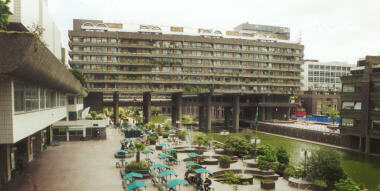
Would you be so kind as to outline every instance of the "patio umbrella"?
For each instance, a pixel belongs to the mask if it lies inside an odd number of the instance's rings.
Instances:
[[[158,146],[166,147],[164,146],[169,146],[169,144],[168,144],[164,142],[165,143],[162,143]]]
[[[160,164],[157,164],[153,165],[153,167],[154,169],[159,168],[166,167],[164,168],[169,168],[167,165],[159,163]]]
[[[173,156],[166,154],[163,154],[159,155],[160,160],[161,159],[166,158],[173,157]]]
[[[146,186],[145,182],[141,181],[135,181],[130,184],[128,184],[127,189],[128,187],[128,191],[133,190],[139,187],[146,187]]]
[[[137,139],[131,138],[127,138],[126,137],[125,142],[132,142],[136,140]]]
[[[160,175],[161,176],[163,177],[169,175],[173,175],[178,176],[175,172],[168,170],[161,172]]]
[[[200,169],[197,169],[194,171],[198,174],[205,173],[212,174],[209,170],[202,168],[198,168]]]
[[[146,153],[153,153],[153,151],[149,149],[145,149],[141,152]]]
[[[188,153],[187,155],[190,157],[195,157],[200,156],[198,154],[194,153]]]
[[[124,176],[124,179],[130,179],[134,177],[137,177],[142,178],[143,177],[142,174],[133,172],[129,173]]]
[[[185,180],[181,179],[173,179],[175,180],[171,180],[168,184],[168,187],[171,188],[176,186],[179,185],[184,184],[182,185],[186,185],[189,183]]]
[[[168,133],[171,134],[175,133],[175,131],[173,131],[169,130]]]
[[[177,150],[173,148],[169,148],[168,150],[167,148],[167,152],[170,152],[175,151]]]
[[[141,134],[140,137],[144,137],[148,135],[145,134]]]
[[[118,150],[115,152],[120,153],[126,153],[124,154],[129,153],[127,151],[123,150]]]
[[[154,131],[150,132],[150,135],[155,135],[156,133],[157,132]]]
[[[186,167],[198,166],[202,166],[201,165],[192,161],[186,163]]]

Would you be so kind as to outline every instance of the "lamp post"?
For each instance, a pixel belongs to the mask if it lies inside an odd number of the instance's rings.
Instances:
[[[300,155],[304,157],[305,158],[304,167],[303,178],[307,177],[306,176],[307,164],[307,158],[311,156],[311,151],[309,151],[305,149],[306,150],[301,150],[300,153]]]

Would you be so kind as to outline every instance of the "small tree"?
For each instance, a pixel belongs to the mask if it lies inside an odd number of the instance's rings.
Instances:
[[[74,68],[75,69],[70,69],[70,71],[75,78],[80,81],[81,85],[84,87],[86,87],[86,79],[83,74],[83,72],[78,69]]]
[[[135,143],[136,155],[136,162],[140,162],[140,152],[144,150],[145,149],[145,145],[142,143]]]
[[[10,10],[8,4],[11,1],[9,0],[4,0],[6,1],[0,0],[0,30],[7,30],[7,27],[9,23],[8,19],[9,19]]]
[[[339,111],[335,110],[336,109],[331,108],[328,114],[329,116],[332,120],[333,124],[335,124],[336,118],[337,120],[340,116],[339,115]]]
[[[280,162],[282,164],[288,165],[289,163],[290,156],[288,152],[287,153],[286,149],[281,146],[279,147],[278,147],[276,151],[277,155],[277,159],[279,163]]]
[[[203,133],[200,133],[193,138],[193,143],[199,146],[206,145],[210,144],[210,143],[212,139],[212,138],[207,136],[207,135]]]
[[[109,117],[110,116],[110,112],[109,112],[108,108],[104,108],[103,111],[104,114]]]
[[[95,111],[91,111],[90,114],[92,118],[92,119],[96,119],[97,115],[97,112]]]
[[[341,179],[333,185],[336,187],[337,191],[359,191],[364,189],[364,187],[363,186],[356,183],[351,179],[349,178],[345,179]]]

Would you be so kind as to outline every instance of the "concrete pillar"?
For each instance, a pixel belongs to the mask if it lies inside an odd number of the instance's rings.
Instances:
[[[35,151],[38,153],[43,151],[43,139],[42,141],[43,136],[43,134],[42,136],[43,131],[40,131],[36,133],[35,136],[34,145],[34,149],[36,149]]]
[[[32,138],[33,137],[29,136],[28,135],[26,143],[27,145],[26,144],[27,152],[27,161],[29,162],[33,160],[33,149]]]
[[[230,124],[231,116],[230,110],[232,109],[229,107],[224,107],[224,117],[225,121],[224,119],[225,127],[228,128],[229,128]]]
[[[174,93],[176,94],[172,94],[172,113],[172,125],[178,128],[181,128],[182,110],[182,94],[180,93]],[[176,122],[178,121],[179,123]]]
[[[363,139],[362,141],[362,136],[359,137],[359,141],[358,150],[361,152],[363,152],[362,147]]]
[[[368,154],[370,153],[370,138],[368,135],[366,138],[365,149],[365,153]]]
[[[49,136],[48,138],[49,140],[49,144],[51,144],[53,140],[53,126],[52,125],[48,128],[49,132]]]
[[[212,129],[211,122],[212,113],[211,108],[212,108],[211,105],[211,94],[206,94],[205,99],[206,97],[205,101],[206,101],[205,107],[206,111],[205,110],[206,114],[205,127],[207,131],[207,132],[211,132]]]
[[[268,120],[272,120],[273,118],[273,112],[274,108],[270,107],[271,108],[267,108],[266,111],[267,111],[266,115],[266,119]]]
[[[86,128],[84,126],[83,131],[83,137],[86,137]]]
[[[70,137],[68,127],[66,129],[66,141],[69,142],[70,141]]]
[[[266,108],[265,107],[261,107],[261,111],[262,121],[265,121],[266,119]]]
[[[239,131],[239,127],[240,111],[240,96],[238,95],[233,95],[233,114],[232,118],[233,122],[233,129],[237,131],[237,132]]]
[[[205,130],[204,124],[205,118],[204,114],[205,115],[204,111],[204,107],[203,106],[199,106],[198,112],[199,128],[202,132],[203,131]]]
[[[118,107],[119,103],[119,92],[114,92],[113,95],[113,103],[114,117],[113,115],[114,119],[114,124],[119,125],[121,124],[118,124],[119,120],[119,105]]]
[[[143,95],[143,122],[145,123],[149,123],[151,120],[151,93],[149,92],[144,92]],[[173,111],[172,112],[173,114]]]
[[[286,120],[290,120],[291,118],[290,114],[291,116],[291,108],[290,106],[287,110],[287,116]]]
[[[11,152],[11,145],[9,144],[0,144],[0,190],[2,186],[3,185],[9,181],[11,180],[11,156],[10,158]]]

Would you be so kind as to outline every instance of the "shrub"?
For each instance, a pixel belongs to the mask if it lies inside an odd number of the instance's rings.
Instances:
[[[281,146],[278,149],[277,147],[276,155],[277,153],[277,158],[278,162],[279,162],[283,164],[288,165],[289,163],[290,156],[288,152]]]
[[[91,111],[90,114],[92,118],[92,119],[96,119],[97,115],[97,112],[95,111]]]
[[[319,187],[326,188],[327,186],[327,184],[322,180],[316,180],[314,181],[314,185],[315,185]]]
[[[240,183],[240,179],[242,176],[243,175],[238,175],[233,172],[229,171],[225,172],[224,173],[222,176],[224,179],[223,183],[230,184],[238,184]]]
[[[206,145],[207,145],[211,142],[212,138],[207,136],[207,135],[203,133],[199,133],[198,135],[194,136],[193,141],[193,143],[199,146]]]
[[[157,136],[153,135],[152,135],[148,137],[148,140],[151,142],[156,142],[157,140]]]
[[[364,186],[358,184],[353,181],[352,179],[348,178],[346,179],[341,179],[333,185],[336,187],[337,191],[359,191],[364,189]]]
[[[268,169],[276,170],[279,164],[275,163],[277,160],[277,156],[275,151],[269,145],[265,145],[258,150],[261,150],[257,153],[259,153],[258,162],[260,171],[261,170],[270,170]]]
[[[294,167],[292,166],[288,166],[283,172],[284,176],[290,177],[294,177],[296,173],[296,171]]]
[[[230,163],[231,162],[231,158],[229,156],[225,155],[224,155],[220,157],[219,156],[218,161],[221,163]]]
[[[169,133],[167,132],[163,132],[160,134],[164,137],[170,136],[169,135]]]
[[[92,120],[92,116],[89,114],[86,115],[86,120]]]
[[[250,153],[254,153],[255,149],[253,145],[249,142],[246,140],[236,136],[231,136],[233,137],[228,137],[223,147],[226,153],[236,155],[240,157],[246,155]]]
[[[144,124],[144,127],[148,130],[154,130],[152,131],[156,130],[155,124],[151,122]]]
[[[327,185],[331,186],[337,181],[341,179],[345,179],[346,175],[343,170],[340,163],[340,156],[338,152],[334,150],[328,149],[322,149],[317,151],[316,151],[309,160],[309,168],[310,173],[309,175],[312,180],[317,180],[321,178],[325,179],[327,184]]]
[[[181,140],[185,140],[186,139],[186,135],[187,137],[189,133],[187,132],[189,131],[184,130],[183,132],[182,130],[179,136],[179,137]]]
[[[134,162],[130,162],[126,167],[126,169],[130,171],[143,170],[147,170],[149,169],[149,165],[144,161],[139,161],[141,162],[132,161]]]

